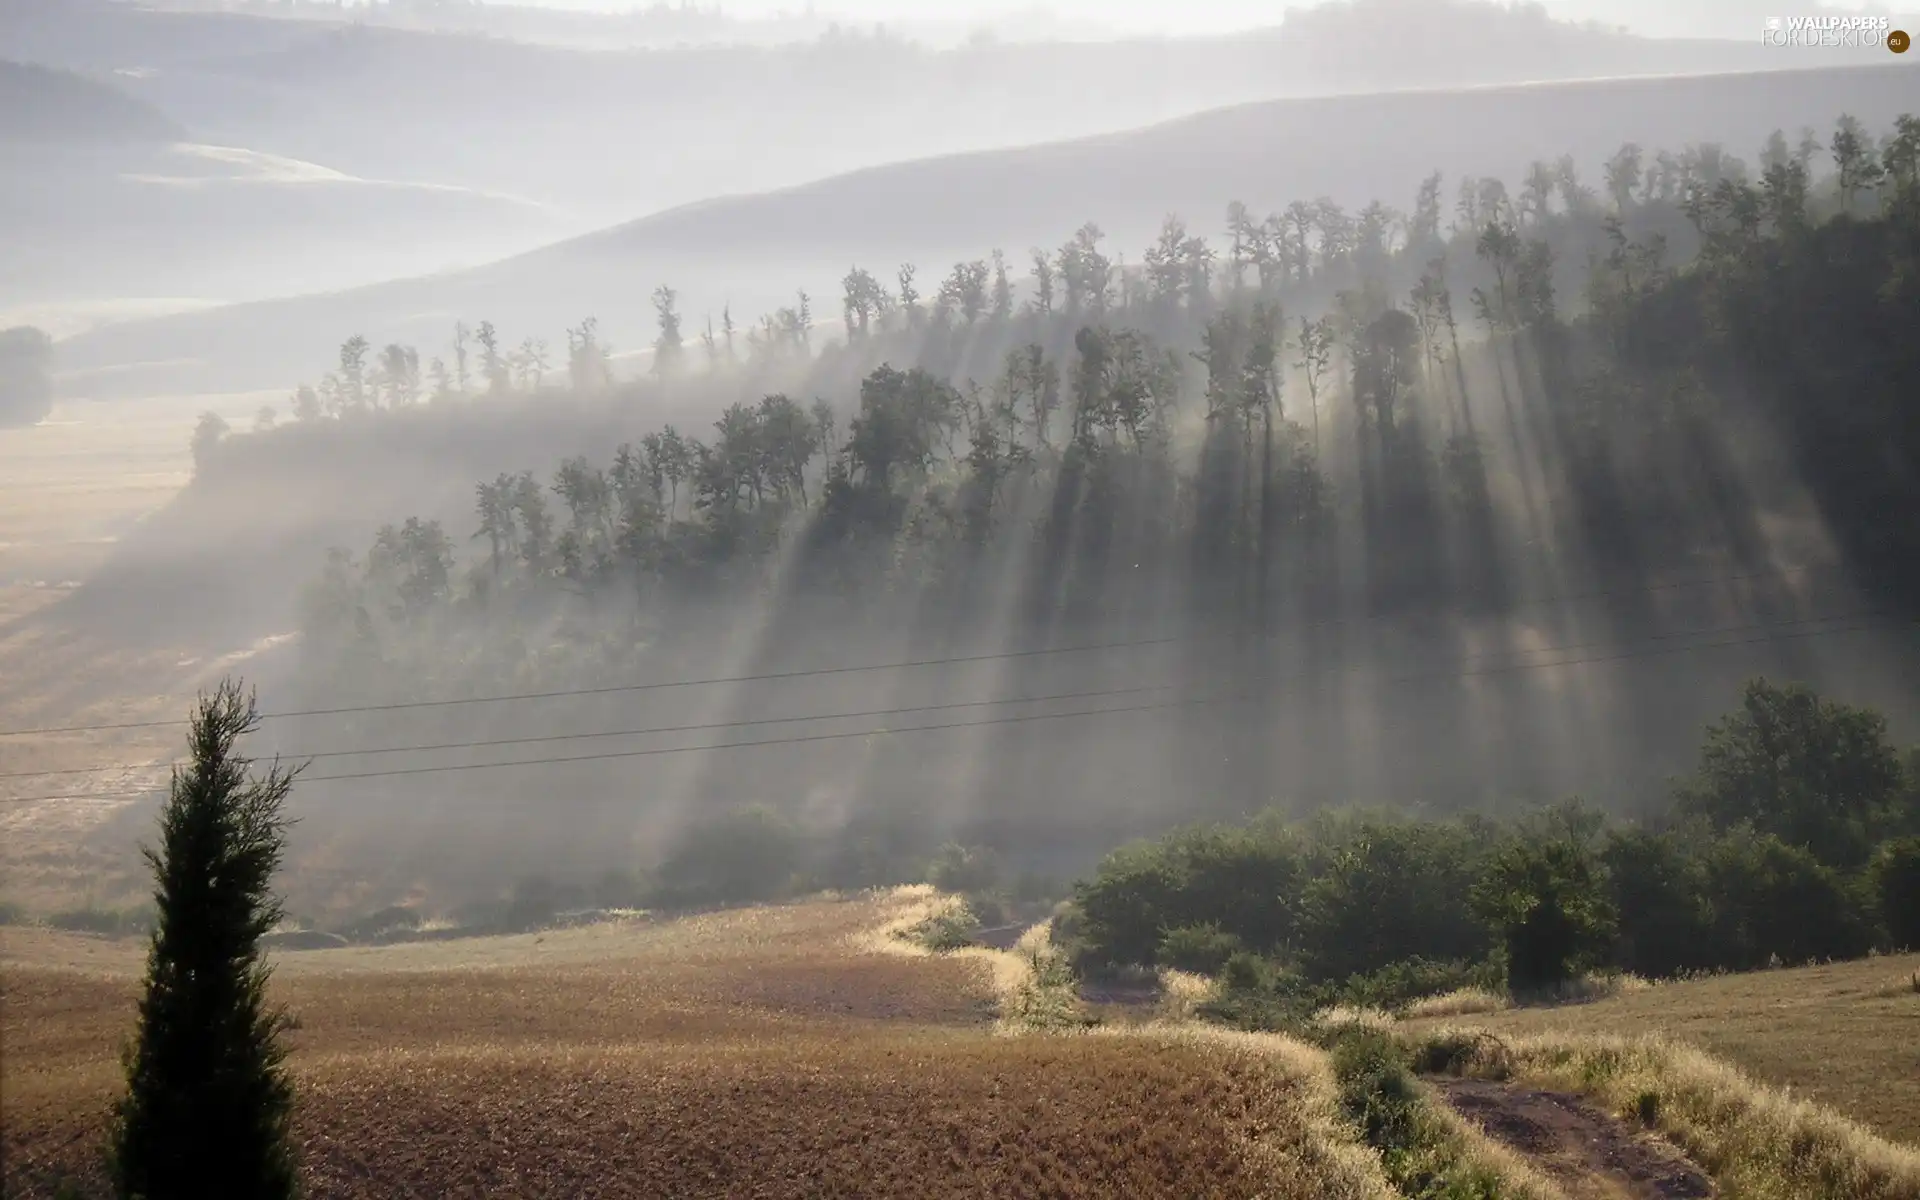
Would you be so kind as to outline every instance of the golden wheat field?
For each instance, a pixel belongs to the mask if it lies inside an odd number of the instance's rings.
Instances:
[[[1414,1031],[1451,1025],[1485,1029],[1497,1034],[1658,1035],[1696,1046],[1747,1071],[1757,1079],[1832,1108],[1886,1136],[1910,1144],[1920,1143],[1920,984],[1920,955],[1905,955],[1668,983],[1583,1004],[1411,1021]]]
[[[289,1038],[299,1095],[296,1124],[310,1190],[321,1196],[1193,1196],[1368,1194],[1362,1169],[1330,1163],[1311,1123],[1324,1107],[1315,1077],[1298,1062],[1233,1037],[1004,1037],[994,1033],[994,964],[984,956],[929,957],[886,951],[873,936],[911,900],[880,894],[653,923],[642,919],[537,935],[279,955],[274,991],[300,1022]],[[140,944],[37,930],[5,931],[5,1177],[8,1196],[48,1196],[61,1178],[96,1179],[99,1136],[118,1079],[114,1049],[130,1027]]]

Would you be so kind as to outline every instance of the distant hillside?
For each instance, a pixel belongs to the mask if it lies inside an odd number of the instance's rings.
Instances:
[[[442,269],[450,262],[480,263],[579,230],[542,206],[517,198],[461,188],[357,177],[321,165],[238,148],[189,143],[144,144],[70,138],[0,144],[0,263],[0,311],[156,297],[244,300],[277,292],[335,290],[379,277]]]
[[[1659,41],[1550,19],[1537,7],[1471,0],[1356,0],[1291,11],[1277,27],[1233,37],[921,46],[865,25],[782,45],[709,45],[589,51],[465,33],[401,29],[351,19],[363,9],[314,7],[304,19],[240,12],[171,12],[119,0],[0,0],[0,52],[101,79],[186,125],[197,141],[325,167],[358,180],[453,190],[437,198],[409,190],[399,208],[426,216],[383,223],[366,187],[338,206],[325,202],[329,185],[288,191],[284,242],[226,236],[228,186],[165,191],[132,177],[175,172],[112,164],[67,191],[43,186],[28,206],[36,222],[1,231],[25,256],[0,275],[0,310],[23,303],[90,303],[161,297],[245,300],[347,287],[499,258],[556,239],[714,197],[765,193],[884,164],[1107,134],[1243,103],[1288,97],[1615,76],[1790,68],[1806,58],[1743,41]],[[123,222],[109,254],[91,226],[62,218],[112,209],[122,201],[165,209],[166,220]],[[476,202],[473,196],[522,196],[554,218],[529,225],[521,211]],[[40,168],[0,162],[0,207],[16,212],[11,174]],[[267,228],[264,208],[237,220],[242,229]],[[449,204],[460,211],[443,224],[432,215]]]
[[[1396,88],[1430,88],[1619,75],[1770,69],[1805,60],[1747,41],[1658,41],[1551,20],[1537,8],[1456,0],[1361,0],[1296,11],[1275,28],[1233,37],[979,44],[939,50],[861,29],[783,46],[713,45],[590,52],[472,35],[229,14],[156,12],[100,0],[0,0],[0,43],[19,56],[78,69],[135,71],[126,86],[214,141],[329,164],[347,172],[529,194],[604,223],[718,194],[761,191],[890,161],[1090,135],[1254,100]]]
[[[1911,66],[1893,65],[1740,75],[1626,80],[1269,102],[1225,109],[1124,134],[917,161],[864,170],[800,187],[691,205],[475,270],[110,327],[64,344],[63,363],[79,371],[194,358],[183,374],[121,373],[119,388],[288,385],[322,365],[341,338],[354,332],[439,347],[456,318],[493,320],[510,335],[558,338],[563,327],[593,313],[619,349],[644,345],[653,335],[648,293],[661,282],[682,289],[685,310],[695,323],[728,300],[748,321],[810,287],[824,316],[833,306],[838,280],[854,261],[890,275],[901,260],[921,263],[923,279],[999,246],[1023,266],[1028,245],[1056,246],[1088,219],[1102,224],[1117,251],[1137,254],[1169,211],[1184,214],[1202,231],[1218,235],[1227,203],[1238,198],[1263,215],[1297,199],[1327,196],[1352,207],[1378,198],[1404,209],[1429,171],[1446,171],[1448,203],[1462,175],[1497,175],[1515,184],[1531,161],[1571,153],[1591,181],[1622,142],[1677,150],[1692,142],[1717,142],[1750,160],[1772,130],[1826,129],[1844,111],[1879,129],[1915,106]],[[107,386],[96,376],[73,384],[83,393]]]
[[[232,13],[164,11],[124,0],[0,0],[0,44],[15,58],[88,72],[107,72],[123,69],[173,69],[214,57],[269,50],[312,32],[314,24]]]
[[[176,141],[185,137],[185,130],[154,107],[114,88],[69,71],[0,59],[0,143],[43,143],[72,144]]]

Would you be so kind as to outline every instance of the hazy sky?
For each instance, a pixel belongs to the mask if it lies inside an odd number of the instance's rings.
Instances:
[[[1132,32],[1212,33],[1280,23],[1286,7],[1303,0],[1055,0],[1037,4],[1029,0],[819,0],[812,6],[820,14],[864,21],[914,22],[919,21],[963,22],[1042,11],[1064,20]],[[1557,17],[1580,20],[1595,19],[1659,36],[1757,37],[1766,17],[1807,13],[1833,8],[1881,10],[1884,6],[1857,0],[1571,0],[1544,0],[1544,6]],[[732,16],[753,17],[806,11],[806,0],[720,0],[720,7]],[[518,0],[555,7],[623,11],[653,0]],[[701,0],[702,7],[713,7],[713,0]]]

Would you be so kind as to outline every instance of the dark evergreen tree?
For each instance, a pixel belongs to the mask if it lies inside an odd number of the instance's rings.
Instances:
[[[156,875],[156,913],[135,1041],[126,1054],[127,1091],[116,1107],[108,1155],[118,1196],[143,1200],[219,1196],[266,1200],[295,1194],[296,1166],[290,1135],[292,1091],[279,1038],[288,1018],[265,997],[269,972],[259,942],[283,915],[269,884],[283,857],[287,824],[282,810],[296,773],[277,764],[256,777],[237,746],[260,721],[254,699],[229,680],[200,702],[189,735],[191,764],[175,773],[161,820],[161,846],[145,853]]]

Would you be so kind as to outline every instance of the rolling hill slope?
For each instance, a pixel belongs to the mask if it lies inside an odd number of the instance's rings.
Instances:
[[[333,293],[284,299],[109,327],[61,344],[71,395],[105,394],[109,367],[118,389],[258,387],[287,385],[325,365],[333,345],[352,332],[438,347],[456,319],[491,319],[513,338],[531,333],[552,337],[584,315],[596,314],[617,347],[640,345],[652,338],[649,292],[662,282],[683,290],[683,307],[694,319],[730,300],[738,317],[789,302],[797,286],[829,298],[850,261],[888,272],[901,260],[921,263],[923,278],[999,245],[1020,261],[1027,245],[1055,246],[1086,220],[1098,220],[1121,252],[1138,253],[1167,212],[1185,213],[1202,231],[1217,231],[1225,205],[1239,198],[1260,213],[1322,194],[1352,206],[1377,197],[1404,207],[1429,171],[1459,176],[1497,174],[1515,184],[1530,161],[1571,153],[1593,179],[1602,160],[1627,140],[1655,149],[1713,140],[1749,158],[1773,129],[1827,128],[1843,112],[1878,130],[1916,106],[1915,74],[1910,63],[1754,74],[1625,79],[1265,102],[1228,108],[1121,134],[875,167],[795,188],[685,206],[480,268]],[[133,364],[176,363],[164,371],[128,371]]]
[[[1748,39],[1661,40],[1549,19],[1541,9],[1475,0],[1353,0],[1293,11],[1274,27],[1240,35],[1082,43],[997,41],[940,49],[853,27],[779,46],[698,45],[643,49],[624,42],[593,52],[457,32],[398,29],[348,18],[292,20],[236,13],[170,13],[102,0],[0,0],[0,45],[12,56],[90,72],[117,72],[126,90],[171,113],[205,140],[328,164],[356,176],[411,179],[526,195],[585,214],[588,228],[713,195],[762,191],[878,163],[1115,131],[1244,101],[1401,87],[1445,87],[1632,74],[1759,70],[1796,65],[1795,59]]]
[[[145,297],[202,297],[229,302],[278,293],[339,288],[380,277],[441,268],[449,262],[481,262],[579,229],[564,214],[519,197],[408,180],[357,177],[319,164],[237,147],[181,141],[127,142],[0,143],[0,260],[0,310]]]
[[[186,135],[181,126],[154,107],[109,86],[70,71],[0,58],[0,145],[163,142],[181,139]]]

